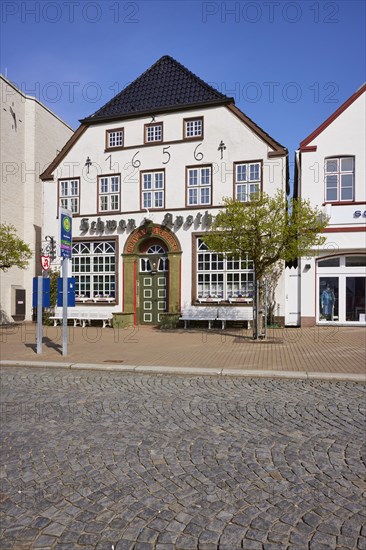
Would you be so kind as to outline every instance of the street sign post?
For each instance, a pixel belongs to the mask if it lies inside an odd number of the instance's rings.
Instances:
[[[37,308],[37,354],[42,354],[42,340],[43,336],[42,331],[42,313],[44,307],[50,307],[50,279],[39,276],[33,278],[33,297],[32,304],[34,308]]]
[[[63,306],[62,339],[63,343],[62,354],[67,355],[68,336],[67,333],[67,308],[68,286],[68,261],[72,256],[72,211],[60,208],[59,212],[60,222],[60,255],[62,259],[63,296]]]

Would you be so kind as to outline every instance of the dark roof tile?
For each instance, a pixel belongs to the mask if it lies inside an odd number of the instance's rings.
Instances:
[[[139,77],[92,115],[82,120],[81,122],[91,122],[99,120],[122,117],[144,113],[168,110],[175,108],[184,108],[195,105],[219,104],[226,103],[233,100],[213,88],[170,56],[163,56]]]

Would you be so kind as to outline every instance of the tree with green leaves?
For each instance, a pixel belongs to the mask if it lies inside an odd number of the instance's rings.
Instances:
[[[250,201],[245,203],[229,198],[224,198],[224,207],[216,217],[209,232],[204,237],[205,242],[211,250],[238,258],[247,256],[253,261],[255,276],[259,291],[254,293],[254,309],[255,313],[254,338],[258,339],[263,336],[262,317],[263,289],[265,278],[269,276],[274,269],[282,271],[285,261],[290,261],[303,256],[309,256],[313,248],[322,245],[325,241],[325,237],[321,234],[328,222],[327,218],[317,209],[313,209],[308,201],[293,198],[288,201],[283,191],[278,191],[273,197],[263,193],[252,195]]]
[[[32,257],[32,252],[28,245],[21,239],[17,236],[16,229],[12,224],[0,224],[0,270],[5,271],[13,267],[19,267],[20,269],[24,269],[28,266],[30,258]]]

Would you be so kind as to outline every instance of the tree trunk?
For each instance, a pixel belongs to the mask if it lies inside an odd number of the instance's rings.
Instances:
[[[265,338],[265,328],[264,324],[266,321],[263,316],[264,290],[264,286],[262,281],[256,280],[253,304],[254,321],[253,324],[253,339],[257,340]]]

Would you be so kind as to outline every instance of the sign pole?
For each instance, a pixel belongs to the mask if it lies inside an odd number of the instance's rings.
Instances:
[[[72,257],[72,211],[61,208],[59,209],[60,223],[60,256],[62,257],[63,299],[62,303],[63,315],[63,320],[62,324],[63,328],[62,333],[63,347],[62,352],[63,356],[67,355],[68,338],[67,327],[67,317],[68,295],[68,259]]]
[[[38,275],[37,280],[37,354],[42,354],[42,312],[43,292],[43,277]]]
[[[65,256],[62,260],[62,267],[63,289],[63,302],[62,306],[63,310],[62,320],[63,318],[62,327],[62,355],[66,357],[68,350],[68,343],[67,320],[67,315],[68,293],[68,260]]]

